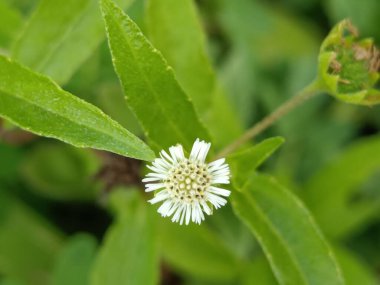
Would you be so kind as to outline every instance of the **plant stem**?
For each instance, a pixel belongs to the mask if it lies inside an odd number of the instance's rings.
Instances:
[[[320,93],[321,90],[319,82],[316,80],[307,86],[296,95],[291,98],[280,106],[277,109],[247,130],[244,134],[219,152],[216,157],[218,158],[226,156],[235,150],[248,141],[252,139],[272,125],[281,118],[300,105],[315,95]]]

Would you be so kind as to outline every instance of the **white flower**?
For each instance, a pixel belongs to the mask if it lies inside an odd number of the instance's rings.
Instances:
[[[147,177],[142,180],[146,183],[146,192],[157,191],[154,198],[149,201],[152,204],[163,202],[158,211],[163,217],[172,216],[172,221],[176,222],[189,224],[190,220],[199,224],[204,220],[204,213],[211,215],[214,208],[219,208],[228,202],[220,196],[229,197],[230,191],[215,186],[219,184],[229,184],[230,176],[230,169],[224,158],[220,159],[208,164],[204,161],[210,148],[211,144],[197,139],[194,144],[189,157],[185,157],[183,149],[181,145],[173,146],[169,148],[169,154],[163,150],[160,153],[160,158],[156,158],[152,165],[147,167],[153,171],[145,176]]]

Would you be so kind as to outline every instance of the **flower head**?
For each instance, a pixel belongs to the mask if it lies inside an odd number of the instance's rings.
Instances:
[[[163,217],[172,216],[172,221],[182,224],[185,220],[186,226],[190,221],[200,224],[205,217],[204,214],[211,215],[214,208],[219,208],[228,202],[222,196],[227,197],[230,195],[230,191],[217,187],[218,184],[229,184],[230,178],[230,170],[224,158],[220,159],[208,164],[205,160],[211,144],[197,139],[194,143],[189,157],[185,156],[182,146],[178,145],[169,148],[169,154],[163,150],[160,153],[160,158],[156,158],[148,168],[154,172],[147,174],[143,180],[146,184],[146,192],[157,191],[154,198],[148,201],[152,204],[163,202],[158,211]]]
[[[380,91],[377,85],[380,78],[380,52],[374,44],[372,39],[368,38],[360,39],[357,28],[348,20],[343,20],[334,27],[322,44],[319,59],[319,75],[321,80],[324,84],[326,89],[330,94],[338,99],[347,103],[365,105],[372,106],[370,105],[380,104]]]

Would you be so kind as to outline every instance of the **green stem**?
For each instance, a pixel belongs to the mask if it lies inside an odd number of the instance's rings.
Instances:
[[[306,87],[295,96],[291,98],[279,107],[273,112],[254,125],[244,133],[244,134],[222,150],[217,154],[217,158],[224,157],[237,149],[242,145],[250,140],[254,138],[276,122],[285,115],[315,95],[321,92],[321,87],[319,82],[320,81],[316,80]]]

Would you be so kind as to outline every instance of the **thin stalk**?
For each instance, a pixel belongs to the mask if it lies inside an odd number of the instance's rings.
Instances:
[[[317,94],[319,94],[321,90],[320,85],[318,81],[314,81],[302,90],[296,95],[291,98],[280,106],[277,109],[247,130],[244,134],[219,152],[216,157],[218,158],[226,156],[237,149],[242,145],[250,140],[254,138],[276,122],[285,115],[303,103]]]

